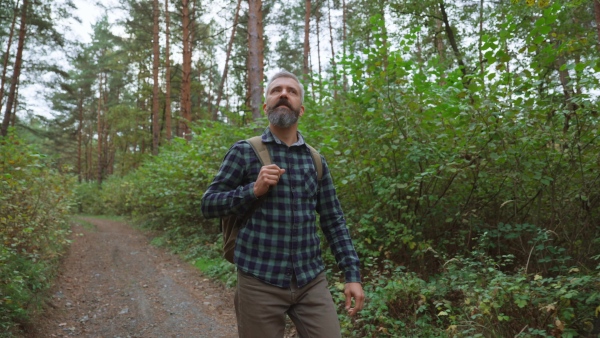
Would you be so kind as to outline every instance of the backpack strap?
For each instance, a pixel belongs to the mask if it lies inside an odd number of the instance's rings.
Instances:
[[[272,164],[270,154],[267,147],[266,146],[262,141],[262,137],[260,136],[255,136],[246,140],[252,147],[260,161],[263,166]]]
[[[272,163],[268,149],[266,145],[262,141],[262,136],[255,136],[246,140],[252,147],[260,161],[263,166],[268,165]],[[304,144],[309,148],[317,173],[317,177],[319,182],[321,181],[323,174],[323,165],[321,156],[316,149],[306,143]]]
[[[321,155],[311,146],[305,143],[308,148],[310,149],[314,164],[317,171],[317,175],[319,183],[321,181],[323,174],[323,167]]]

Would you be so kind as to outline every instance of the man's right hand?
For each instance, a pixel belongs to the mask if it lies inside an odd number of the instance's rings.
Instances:
[[[254,185],[254,193],[257,198],[267,193],[270,187],[275,185],[279,182],[280,176],[285,173],[285,169],[280,169],[276,164],[270,164],[272,165],[263,166],[260,171],[257,179]]]

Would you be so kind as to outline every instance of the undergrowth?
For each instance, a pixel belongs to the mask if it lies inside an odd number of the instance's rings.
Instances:
[[[40,294],[50,286],[59,260],[69,242],[67,237],[70,233],[69,219],[72,178],[62,175],[49,168],[43,156],[30,147],[25,145],[12,132],[8,136],[0,139],[0,326],[0,332],[6,332],[7,337],[20,324],[28,321],[32,312],[39,308],[42,299]]]

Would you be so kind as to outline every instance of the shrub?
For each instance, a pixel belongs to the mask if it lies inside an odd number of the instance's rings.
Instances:
[[[39,292],[50,285],[49,281],[59,257],[68,243],[69,228],[68,219],[70,203],[72,178],[57,173],[44,162],[44,158],[31,147],[25,145],[12,132],[6,137],[0,139],[0,329],[9,330],[17,322],[26,320],[30,309],[39,303]]]

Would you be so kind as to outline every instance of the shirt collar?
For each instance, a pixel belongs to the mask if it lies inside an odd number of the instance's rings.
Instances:
[[[262,142],[267,143],[274,142],[278,144],[284,144],[277,136],[272,133],[268,127],[267,127],[263,133],[262,138]],[[305,145],[304,139],[303,138],[300,132],[298,130],[297,134],[298,138],[297,142],[291,145],[292,146],[300,146]]]

